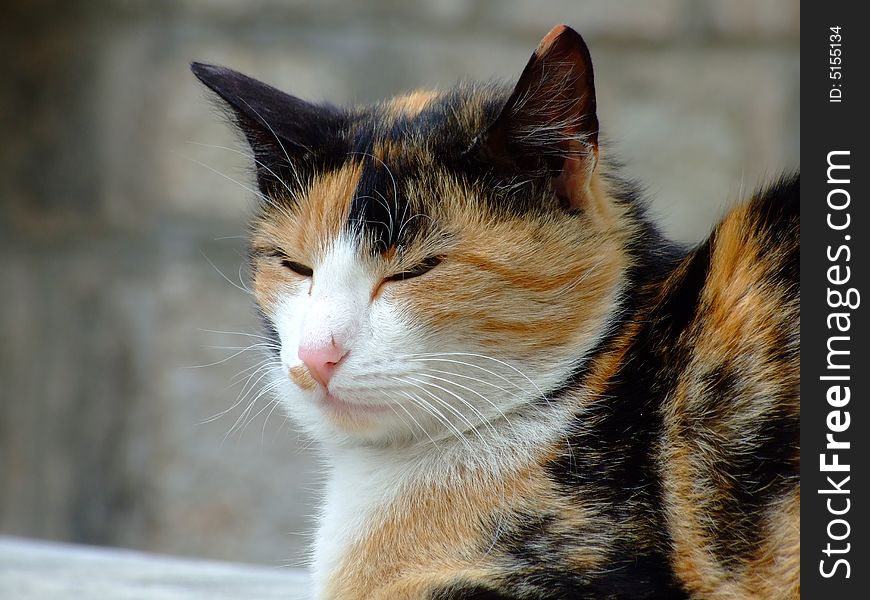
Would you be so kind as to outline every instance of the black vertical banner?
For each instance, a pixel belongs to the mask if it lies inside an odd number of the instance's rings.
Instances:
[[[801,330],[801,448],[801,580],[803,597],[842,600],[867,598],[870,587],[870,549],[868,479],[870,475],[870,401],[867,312],[870,308],[867,239],[870,234],[868,143],[870,132],[870,98],[867,93],[869,24],[859,13],[866,13],[865,3],[844,1],[802,2],[801,55]]]

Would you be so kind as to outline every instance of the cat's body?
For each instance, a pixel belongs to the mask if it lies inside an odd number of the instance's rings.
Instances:
[[[228,70],[195,64],[195,74],[227,101],[254,152],[263,204],[251,240],[254,287],[269,333],[281,347],[280,392],[296,419],[321,441],[331,469],[313,563],[317,599],[793,598],[799,596],[798,179],[782,180],[730,212],[705,243],[688,252],[663,240],[635,196],[600,164],[591,65],[585,43],[570,29],[557,28],[545,38],[514,89],[469,85],[448,93],[416,93],[373,107],[348,111],[310,105]]]

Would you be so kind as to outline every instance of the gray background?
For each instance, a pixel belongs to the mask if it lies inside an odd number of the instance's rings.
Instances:
[[[376,1],[221,0],[52,2],[5,2],[0,10],[0,126],[0,484],[0,532],[273,564],[300,564],[308,539],[320,471],[314,454],[263,396],[255,402],[248,426],[227,434],[253,396],[209,423],[246,393],[244,370],[257,363],[255,350],[229,358],[253,338],[209,331],[257,332],[249,296],[219,275],[238,283],[252,194],[211,170],[249,184],[241,146],[187,69],[193,58],[229,65],[306,98],[340,102],[372,100],[417,86],[447,87],[461,78],[515,78],[540,38],[557,22],[571,23],[586,37],[595,60],[600,119],[610,149],[648,186],[656,214],[675,238],[698,241],[734,197],[782,169],[799,166],[799,9],[797,0],[622,0],[535,2],[482,0]]]

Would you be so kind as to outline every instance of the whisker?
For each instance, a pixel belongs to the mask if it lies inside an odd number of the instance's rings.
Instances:
[[[500,374],[473,363],[452,359],[446,359],[434,357],[428,358],[419,357],[419,358],[408,359],[415,362],[434,362],[456,364],[477,369],[495,377],[515,387],[520,391],[524,393],[528,391],[521,387],[515,382]]]
[[[255,415],[251,416],[252,410],[256,403],[262,396],[284,382],[276,380],[262,387],[238,417],[233,425],[226,434],[225,439],[235,431],[241,433],[254,418],[260,414],[260,411]]]
[[[230,386],[236,385],[244,379],[246,375],[252,371],[259,371],[266,368],[277,368],[277,364],[272,364],[273,362],[271,358],[265,358],[262,360],[247,368],[243,369],[233,377],[230,383]]]
[[[463,423],[483,441],[485,441],[485,439],[473,423],[458,410],[458,409],[425,388],[422,384],[427,383],[417,380],[417,383],[399,378],[400,381],[406,384],[409,384],[421,390],[458,417]],[[433,387],[439,387],[433,385]]]
[[[469,441],[463,433],[439,410],[429,402],[415,394],[408,391],[404,391],[412,401],[445,426],[446,430],[465,446],[470,449],[473,449]]]
[[[401,390],[405,395],[417,405],[445,426],[446,430],[455,436],[461,442],[470,448],[469,442],[459,429],[439,410],[429,402],[415,394],[407,390]],[[393,377],[393,379],[406,385],[409,383],[400,380]]]
[[[410,412],[405,407],[400,401],[396,405],[404,411],[407,415],[417,426],[426,436],[436,448],[438,447],[436,442],[431,436],[426,428],[424,428]],[[403,391],[403,392],[413,403],[413,400],[408,393]],[[393,404],[390,404],[391,408],[393,407]],[[391,393],[390,397],[394,397]],[[399,416],[397,412],[397,416]]]
[[[282,178],[277,175],[269,166],[256,158],[253,154],[236,149],[224,146],[212,144],[208,144],[192,141],[188,141],[187,143],[199,146],[226,150],[237,154],[243,156],[247,159],[252,161],[266,170],[278,180],[292,196],[295,195],[293,191]]]
[[[437,384],[431,382],[423,381],[409,375],[408,378],[423,385],[427,385],[436,389],[438,389],[451,395],[464,405],[468,407],[476,418],[480,420],[482,424],[486,426],[493,435],[498,434],[490,422],[480,411],[464,398],[453,392]]]
[[[265,369],[271,368],[268,359],[250,367],[244,369],[236,375],[230,383],[225,389],[227,389],[240,382],[245,377],[248,372],[253,371],[247,378],[248,381],[258,373]],[[228,408],[198,423],[202,425],[212,422],[232,411],[240,402],[238,401]]]
[[[510,427],[514,429],[512,424],[506,414],[491,400],[473,389],[455,382],[449,379],[425,373],[420,373],[421,376],[432,378],[455,386],[466,391],[473,393],[494,408]],[[475,409],[475,411],[482,419],[486,420],[484,416]],[[461,401],[467,404],[472,408],[470,404],[464,399],[460,398]]]
[[[224,331],[220,330],[215,330],[199,328],[198,330],[201,331],[211,333],[229,335],[235,335],[259,338],[265,340],[274,342],[274,339],[267,336],[255,334],[247,332]]]
[[[274,412],[281,404],[280,399],[275,398],[270,403],[272,407],[268,414],[266,416],[263,423],[261,434],[261,444],[264,444],[265,433],[267,425],[271,416]]]
[[[417,359],[425,357],[456,356],[463,356],[479,358],[492,361],[506,367],[519,375],[531,384],[536,390],[541,397],[546,399],[546,396],[533,380],[520,370],[511,364],[499,359],[489,356],[475,353],[453,352],[444,352],[440,353],[426,353],[405,355],[403,358]]]
[[[208,347],[214,349],[229,349],[233,350],[238,349],[235,353],[221,360],[207,364],[184,366],[181,368],[188,369],[195,369],[211,367],[224,363],[240,355],[257,347],[263,346],[262,343],[240,348],[236,347],[226,347],[214,346]]]
[[[191,157],[180,155],[183,159],[188,160],[203,167],[217,175],[226,179],[259,198],[266,203],[279,210],[283,209],[276,205],[273,200],[261,193],[214,168],[206,164]]]
[[[209,258],[203,251],[200,252],[205,259],[220,276],[231,285],[237,289],[249,295],[253,295],[252,291],[243,285],[241,286],[237,284],[227,277]]]
[[[481,384],[489,386],[505,394],[509,395],[513,398],[517,398],[519,397],[516,393],[502,387],[493,383],[480,378],[467,375],[439,369],[425,368],[421,369],[425,372],[438,373],[470,380]]]
[[[278,368],[273,364],[266,364],[252,373],[248,378],[237,399],[232,405],[208,421],[212,421],[229,413],[237,408],[241,404],[246,401],[248,397],[262,380]],[[252,379],[256,376],[256,380]]]

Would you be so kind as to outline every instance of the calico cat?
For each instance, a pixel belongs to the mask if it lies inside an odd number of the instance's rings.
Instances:
[[[344,109],[305,102],[226,68],[193,63],[194,74],[222,99],[253,151],[260,202],[250,241],[253,288],[268,334],[280,351],[276,381],[287,412],[320,443],[331,468],[312,562],[316,599],[345,600],[799,598],[799,179],[786,176],[730,211],[705,242],[688,251],[666,240],[647,216],[638,194],[609,167],[599,143],[592,65],[586,43],[573,29],[559,25],[543,39],[514,87],[466,84],[447,92],[415,92],[372,106]]]

